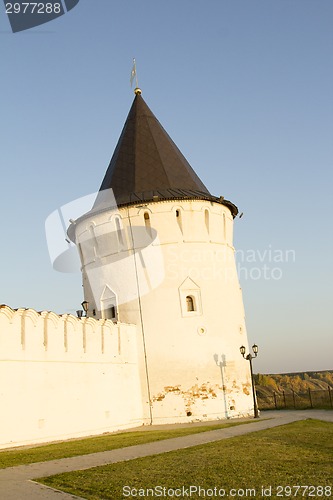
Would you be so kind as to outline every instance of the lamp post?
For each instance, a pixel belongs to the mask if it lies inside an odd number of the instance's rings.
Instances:
[[[80,320],[83,316],[84,311],[85,313],[85,317],[87,317],[87,312],[89,308],[89,302],[85,301],[84,301],[81,303],[83,310],[76,310],[77,316]]]
[[[258,347],[255,343],[252,347],[253,355],[250,352],[249,354],[245,356],[246,349],[243,345],[240,347],[240,351],[244,359],[248,360],[250,364],[250,368],[252,385],[252,390],[254,406],[254,418],[259,418],[259,413],[257,403],[255,388],[255,384],[254,380],[252,364],[252,359],[257,357],[258,351]]]

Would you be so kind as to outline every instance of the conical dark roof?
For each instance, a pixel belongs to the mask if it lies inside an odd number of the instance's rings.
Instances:
[[[176,190],[175,195],[180,196],[179,190],[191,191],[209,196],[209,192],[175,144],[146,104],[140,93],[137,93],[134,100],[115,150],[103,181],[100,190],[112,188],[118,204],[134,201],[137,197],[142,200],[152,196],[152,192],[160,193],[160,197],[172,194],[167,190]]]

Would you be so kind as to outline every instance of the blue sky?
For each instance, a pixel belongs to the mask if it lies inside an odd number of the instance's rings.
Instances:
[[[250,343],[256,342],[261,349],[254,370],[264,372],[332,369],[333,327],[332,263],[333,63],[333,3],[329,0],[212,0],[142,1],[82,0],[72,11],[54,21],[29,31],[12,34],[2,3],[0,7],[1,109],[0,203],[2,216],[0,304],[75,313],[82,300],[81,275],[62,274],[51,270],[43,224],[51,212],[64,204],[98,189],[119,136],[133,98],[129,82],[132,58],[136,57],[139,82],[145,100],[211,192],[233,201],[245,215],[235,221],[235,245],[245,256],[239,262]],[[290,262],[276,263],[268,255],[284,254],[289,249],[296,257]],[[264,279],[264,264],[271,269]],[[250,254],[255,256],[255,262],[248,262]]]

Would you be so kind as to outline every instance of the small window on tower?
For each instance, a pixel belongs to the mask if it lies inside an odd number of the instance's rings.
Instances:
[[[180,229],[181,233],[183,233],[182,220],[182,216],[181,211],[180,209],[176,209],[174,213],[175,213],[175,214],[179,229]]]
[[[118,314],[119,316],[119,312],[117,309],[117,299],[115,294],[110,287],[106,285],[102,294],[101,299],[101,307],[102,319],[109,319],[115,321],[119,320]]]
[[[195,311],[194,303],[194,299],[193,296],[188,296],[187,295],[186,300],[187,311]]]

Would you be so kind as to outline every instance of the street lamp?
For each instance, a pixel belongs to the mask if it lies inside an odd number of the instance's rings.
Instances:
[[[89,308],[89,302],[85,301],[84,300],[81,304],[83,309],[85,313],[85,317],[87,317],[87,312]]]
[[[258,347],[255,343],[252,347],[253,355],[250,352],[249,354],[245,356],[246,350],[245,346],[242,345],[240,348],[240,351],[244,359],[248,360],[250,364],[250,368],[252,385],[252,390],[254,406],[254,418],[259,418],[259,413],[257,403],[255,388],[255,384],[254,380],[252,364],[252,359],[257,357],[258,351]]]

